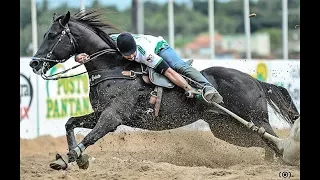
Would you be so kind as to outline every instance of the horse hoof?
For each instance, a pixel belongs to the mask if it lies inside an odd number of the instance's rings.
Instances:
[[[89,161],[88,161],[83,165],[78,167],[81,169],[85,169],[84,170],[88,169],[89,165]]]
[[[65,170],[68,166],[66,162],[67,162],[66,158],[65,156],[65,160],[61,155],[57,154],[56,156],[56,160],[54,162],[50,163],[50,168],[54,169],[55,170]]]
[[[67,165],[63,160],[59,159],[51,163],[50,164],[50,168],[54,169],[55,170],[62,170],[60,169],[65,170],[67,167]]]
[[[86,154],[82,154],[76,161],[78,166],[79,166],[80,169],[82,169],[86,170],[89,166],[89,156]]]

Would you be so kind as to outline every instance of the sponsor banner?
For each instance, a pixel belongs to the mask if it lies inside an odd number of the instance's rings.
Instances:
[[[85,73],[80,75],[69,78],[65,78],[56,80],[49,80],[39,79],[39,88],[40,86],[39,95],[39,110],[41,119],[40,120],[40,135],[49,134],[53,136],[60,136],[65,134],[65,124],[69,118],[74,117],[85,115],[91,113],[92,109],[90,103],[88,93],[89,95],[89,83],[87,73]],[[58,64],[49,70],[47,73],[48,76],[58,73],[77,65],[73,58],[62,64]],[[78,74],[83,72],[87,70],[82,66],[77,67],[60,76],[69,76]]]
[[[41,135],[61,136],[65,134],[65,124],[70,117],[75,117],[91,113],[92,111],[88,95],[89,91],[89,83],[87,73],[74,77],[56,80],[43,80],[41,77],[34,74],[29,66],[30,57],[22,57],[20,60],[20,98],[20,138],[32,138]],[[243,60],[221,60],[217,61],[196,59],[192,66],[200,70],[213,66],[220,66],[232,68],[245,72],[258,79],[267,82],[279,85],[287,88],[294,101],[299,111],[300,109],[300,61],[294,60],[268,60],[264,61],[256,60],[247,61]],[[77,64],[72,58],[63,64],[58,64],[47,72],[47,75],[52,75],[72,67]],[[270,111],[269,114],[271,117],[270,122],[273,127],[281,128],[286,127],[286,124],[279,121],[279,118]],[[62,76],[69,75],[74,75],[86,71],[84,67],[82,66],[71,70]],[[91,130],[81,128],[77,128],[75,133],[79,132],[85,135]]]
[[[29,69],[29,64],[30,58],[21,58],[20,61],[20,69],[21,67],[20,76],[20,137],[27,138],[32,138],[37,137],[38,128],[37,119],[38,114],[37,105],[38,105],[37,100],[37,94],[38,96],[37,87],[37,78],[30,68]]]

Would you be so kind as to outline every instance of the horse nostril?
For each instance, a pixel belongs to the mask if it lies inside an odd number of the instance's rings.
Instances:
[[[39,66],[40,62],[37,60],[33,60],[30,62],[30,66],[33,68],[37,68],[35,67]]]

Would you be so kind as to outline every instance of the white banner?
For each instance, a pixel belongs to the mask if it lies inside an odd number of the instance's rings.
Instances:
[[[20,95],[21,99],[20,106],[20,138],[33,138],[42,135],[60,136],[65,134],[65,123],[71,117],[81,116],[92,112],[91,106],[88,98],[89,88],[88,78],[86,73],[81,75],[70,78],[55,80],[44,80],[39,76],[35,75],[32,71],[29,65],[31,58],[25,57],[20,58]],[[257,79],[279,85],[287,88],[294,101],[299,111],[300,109],[300,61],[296,60],[271,60],[263,61],[253,60],[249,61],[237,60],[221,60],[217,61],[196,59],[192,65],[199,70],[212,66],[220,66],[234,68],[249,74]],[[47,72],[47,76],[60,72],[77,64],[72,58],[63,64],[59,64]],[[281,123],[278,118],[270,110],[270,122],[273,127],[282,128],[288,126],[284,123]],[[80,73],[85,71],[85,67],[81,66],[64,75],[71,75]],[[76,133],[82,131],[85,135],[90,130],[82,129],[76,129]]]
[[[71,117],[75,117],[87,114],[93,111],[92,110],[89,100],[89,85],[87,73],[85,73],[78,76],[56,80],[43,80],[41,77],[39,80],[39,87],[41,87],[41,90],[39,90],[39,110],[41,119],[40,120],[40,135],[49,134],[53,136],[59,136],[65,134],[65,124],[67,120]],[[59,64],[52,68],[47,72],[47,76],[52,75],[77,65],[77,63],[72,59],[63,64]],[[71,70],[61,76],[68,76],[78,74],[87,70],[83,66],[79,66],[78,68]]]
[[[38,116],[38,104],[37,77],[33,72],[31,68],[27,68],[25,67],[29,67],[29,61],[32,59],[28,58],[24,58],[26,59],[20,59],[20,114],[20,137],[27,138],[32,138],[37,136],[39,128],[38,127],[38,120],[37,122]]]

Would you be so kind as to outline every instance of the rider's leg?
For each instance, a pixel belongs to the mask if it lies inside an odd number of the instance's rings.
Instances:
[[[184,78],[178,73],[171,68],[168,68],[164,73],[165,76],[172,82],[178,86],[182,88],[186,91],[191,91],[192,89],[192,88]]]
[[[219,93],[207,79],[197,70],[191,66],[181,59],[179,55],[170,47],[168,47],[160,51],[159,56],[161,56],[169,65],[171,67],[180,73],[198,82],[205,87],[204,92],[204,98],[208,101],[214,101],[217,103],[221,103],[223,100],[222,96]]]
[[[176,85],[182,88],[186,91],[191,91],[193,89],[188,83],[181,75],[171,68],[169,66],[163,59],[154,69],[155,69],[155,71],[166,76],[168,79]]]

